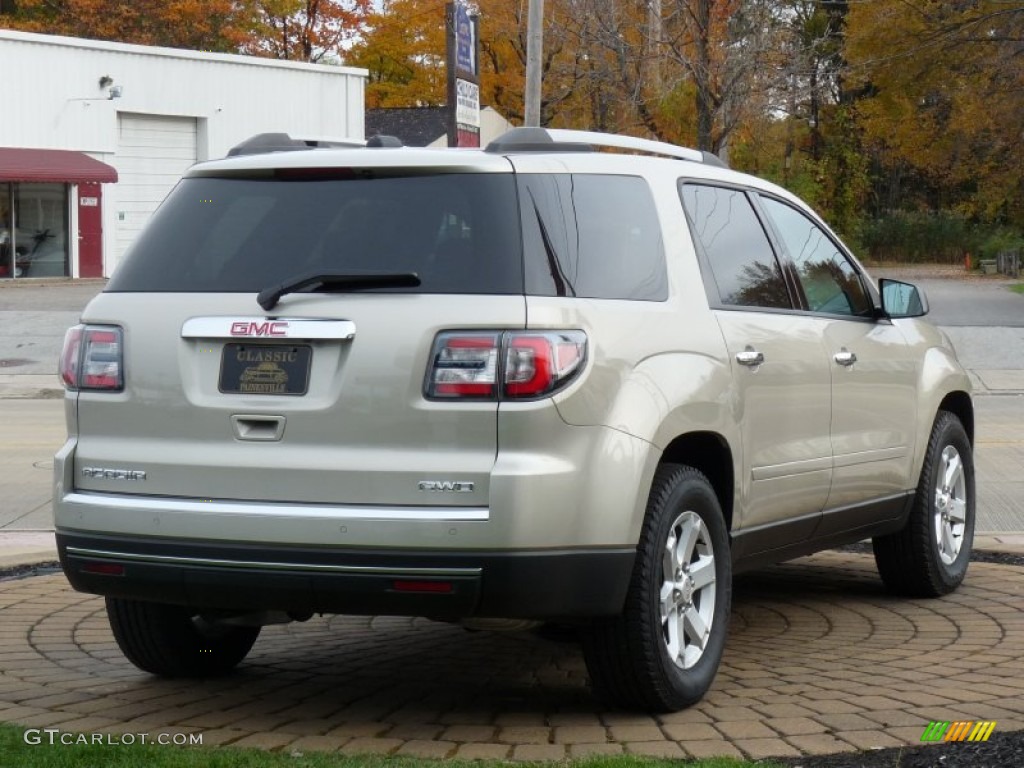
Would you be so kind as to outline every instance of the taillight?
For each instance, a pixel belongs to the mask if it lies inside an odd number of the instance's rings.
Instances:
[[[79,325],[69,329],[66,335],[59,365],[60,377],[68,389],[96,391],[120,391],[123,387],[123,357],[122,330],[115,326],[99,326]]]
[[[439,398],[473,398],[494,399],[497,393],[498,367],[501,334],[496,333],[443,333],[438,336],[432,357],[432,367],[427,385],[428,396]]]
[[[78,385],[78,374],[81,345],[81,339],[84,326],[78,325],[68,329],[65,336],[63,347],[59,362],[59,371],[63,384],[70,389],[76,389]]]
[[[551,331],[535,332],[510,331],[506,332],[446,332],[439,334],[435,342],[427,377],[426,394],[433,399],[528,399],[549,395],[568,384],[582,367],[586,354],[587,339],[583,331]]]

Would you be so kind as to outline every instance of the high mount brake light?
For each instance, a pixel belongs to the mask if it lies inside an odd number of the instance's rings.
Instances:
[[[327,167],[313,167],[309,168],[281,168],[274,171],[275,178],[283,180],[300,181],[331,180],[348,180],[357,178],[358,174],[351,168]]]
[[[70,328],[66,334],[58,371],[66,388],[73,390],[92,391],[121,391],[123,387],[123,333],[121,328],[114,326],[79,325]]]
[[[537,398],[552,394],[567,385],[581,369],[586,356],[587,339],[584,331],[443,332],[438,335],[434,344],[425,387],[427,398],[440,400],[457,399],[508,400]]]

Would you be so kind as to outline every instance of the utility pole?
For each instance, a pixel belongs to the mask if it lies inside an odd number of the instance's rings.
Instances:
[[[542,77],[543,25],[543,0],[529,0],[527,31],[527,53],[524,120],[525,125],[536,127],[540,125],[540,116]]]

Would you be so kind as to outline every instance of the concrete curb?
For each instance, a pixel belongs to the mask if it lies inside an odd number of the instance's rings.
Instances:
[[[19,567],[36,565],[57,560],[57,551],[53,530],[20,530],[16,531],[0,531],[0,571]]]
[[[54,399],[63,397],[64,391],[62,383],[57,374],[22,374],[0,373],[0,399]]]
[[[996,532],[992,533],[975,534],[974,549],[980,551],[995,552],[1024,555],[1024,532]]]

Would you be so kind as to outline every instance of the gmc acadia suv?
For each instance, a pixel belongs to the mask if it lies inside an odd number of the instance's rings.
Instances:
[[[827,226],[802,202],[778,186],[732,171],[711,155],[656,142],[575,131],[515,129],[481,151],[410,149],[378,136],[362,148],[312,147],[283,135],[261,135],[235,148],[230,158],[195,165],[165,201],[107,286],[68,333],[61,363],[70,435],[54,467],[56,532],[63,569],[75,589],[104,595],[114,636],[130,662],[158,676],[208,676],[225,673],[244,659],[263,625],[326,613],[414,615],[487,627],[507,618],[576,624],[596,695],[611,703],[650,711],[680,709],[698,700],[711,685],[726,639],[733,573],[871,537],[882,581],[900,595],[938,596],[957,588],[967,569],[974,528],[973,412],[969,381],[946,337],[918,318],[928,310],[923,295],[908,284],[882,279],[879,290]]]

